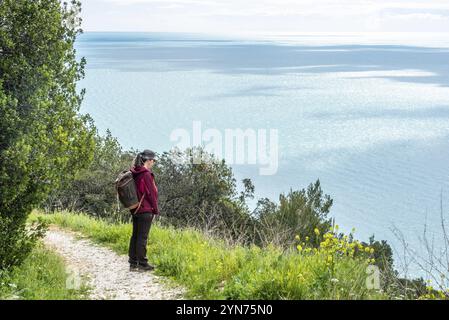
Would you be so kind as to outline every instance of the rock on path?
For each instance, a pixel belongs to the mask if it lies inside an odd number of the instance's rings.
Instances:
[[[95,244],[90,240],[83,238],[79,238],[78,234],[52,227],[47,233],[44,239],[45,245],[63,257],[66,263],[67,268],[70,272],[68,283],[74,285],[78,283],[76,279],[84,278],[88,285],[91,289],[89,298],[94,300],[101,299],[134,300],[167,300],[182,299],[184,293],[184,289],[177,287],[170,286],[165,285],[162,277],[157,276],[151,272],[145,272],[129,271],[128,257],[119,255],[107,248]]]

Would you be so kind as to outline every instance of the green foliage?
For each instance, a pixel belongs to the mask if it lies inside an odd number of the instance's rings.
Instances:
[[[9,271],[0,271],[0,300],[9,299],[32,300],[75,300],[87,298],[88,289],[85,285],[81,285],[79,289],[68,289],[66,285],[68,275],[65,269],[64,262],[61,257],[46,249],[42,245],[38,245],[24,261],[22,265]]]
[[[161,198],[161,207],[168,218],[174,222],[183,225],[192,218],[196,219],[197,214],[197,208],[220,203],[225,199],[232,199],[235,195],[235,180],[233,177],[231,169],[226,165],[224,161],[216,162],[209,154],[203,153],[201,149],[189,149],[184,152],[178,151],[168,152],[164,152],[161,156],[154,171],[157,175]],[[194,163],[195,157],[203,156],[203,160],[199,164]],[[196,212],[187,212],[193,210]]]
[[[0,239],[0,248],[11,246],[19,250],[11,254],[15,257],[7,257],[8,251],[0,250],[0,270],[9,267],[11,262],[20,263],[24,256],[18,254],[22,244],[25,252],[29,251],[28,242],[20,239],[15,235],[24,235],[25,221],[31,210],[42,202],[52,188],[57,187],[63,177],[71,177],[91,160],[93,148],[93,126],[89,117],[78,114],[83,92],[77,93],[76,83],[83,75],[84,60],[77,62],[73,45],[77,35],[81,32],[77,15],[79,11],[79,3],[74,1],[69,5],[63,5],[57,0],[2,0],[0,4],[0,179],[0,221],[4,227]],[[11,241],[17,241],[13,246]]]
[[[318,229],[323,234],[331,227],[332,223],[331,219],[327,217],[333,201],[328,195],[324,195],[318,179],[314,184],[310,184],[306,190],[295,191],[291,190],[287,195],[281,194],[279,206],[267,199],[260,200],[254,214],[259,218],[260,226],[259,238],[260,243],[273,242],[278,245],[288,246],[293,243],[291,235],[294,234],[300,235],[302,238],[309,237],[315,245],[319,245],[319,239],[313,230]]]
[[[13,218],[0,216],[0,238],[1,242],[0,251],[0,270],[6,270],[20,264],[28,255],[32,250],[38,240],[45,234],[46,228],[46,224],[41,221],[37,221],[32,225],[25,228],[25,226],[19,228]],[[10,231],[14,230],[14,232]]]
[[[236,189],[236,182],[233,176],[232,169],[222,160],[218,160],[200,148],[193,148],[184,152],[178,151],[166,152],[162,154],[154,170],[156,174],[160,197],[160,206],[165,222],[178,227],[190,226],[206,230],[225,237],[234,239],[238,238],[242,241],[247,241],[251,238],[250,231],[253,225],[248,209],[245,203],[245,199],[252,196],[254,187],[249,179],[244,180],[245,192],[239,195]]]
[[[381,270],[385,271],[390,270],[388,271],[394,270],[394,266],[393,253],[391,246],[385,240],[379,241],[375,240],[375,236],[373,234],[370,238],[368,243],[363,243],[364,245],[368,245],[374,249],[375,251],[374,259],[376,260],[376,264]]]
[[[129,216],[129,212],[117,212],[117,202],[114,182],[119,172],[130,167],[132,160],[132,154],[123,151],[116,138],[114,138],[108,129],[105,136],[95,135],[95,146],[93,160],[87,168],[82,170],[73,178],[66,180],[60,188],[53,190],[44,205],[45,209],[50,212],[56,210],[66,209],[72,211],[85,212],[93,216],[111,219],[117,221],[125,220]]]
[[[291,250],[287,252],[275,246],[269,246],[265,248],[254,246],[229,245],[222,241],[189,228],[182,230],[171,227],[163,227],[156,222],[150,234],[148,251],[150,261],[157,266],[156,273],[169,277],[188,288],[188,297],[207,299],[378,299],[387,297],[378,291],[367,289],[365,283],[367,262],[365,257],[356,257],[348,255],[342,255],[335,259],[331,271],[327,257],[331,251],[333,255],[338,255],[331,247],[316,254]],[[41,216],[47,221],[82,233],[97,242],[108,246],[120,254],[126,254],[131,230],[130,224],[112,224],[83,215],[76,215],[65,212],[48,215],[33,214],[33,219]]]
[[[165,152],[159,158],[154,170],[159,191],[159,204],[162,214],[162,221],[166,224],[182,227],[189,226],[199,228],[232,239],[239,239],[243,241],[249,241],[253,238],[249,231],[254,229],[254,224],[244,200],[253,196],[254,187],[249,179],[244,180],[245,191],[238,195],[231,168],[226,165],[224,161],[212,161],[212,155],[205,153],[200,149],[171,153]],[[119,172],[130,168],[135,151],[124,152],[115,138],[108,132],[104,138],[96,134],[94,158],[90,166],[80,172],[74,179],[70,179],[60,188],[52,192],[45,205],[46,211],[64,210],[84,212],[90,215],[114,221],[123,222],[128,221],[130,213],[126,210],[119,210],[113,183]],[[196,165],[192,159],[202,152],[203,162]]]

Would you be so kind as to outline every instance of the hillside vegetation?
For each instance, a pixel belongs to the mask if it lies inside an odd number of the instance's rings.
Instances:
[[[86,299],[89,291],[88,287],[82,284],[79,288],[70,288],[67,284],[70,280],[63,259],[48,249],[44,248],[42,244],[38,244],[31,252],[20,267],[14,268],[8,272],[4,272],[0,271],[0,300],[6,299],[23,300],[73,300]]]
[[[208,299],[372,299],[387,298],[378,290],[369,290],[366,285],[367,271],[372,250],[357,243],[352,244],[344,240],[339,240],[329,232],[324,236],[320,247],[315,250],[299,244],[295,250],[284,251],[280,248],[273,246],[262,248],[255,246],[229,245],[217,239],[209,237],[193,229],[176,229],[172,227],[164,227],[157,223],[152,228],[149,241],[149,258],[157,267],[158,274],[170,277],[188,288],[190,297]],[[80,214],[73,214],[66,212],[49,215],[33,212],[31,220],[41,219],[64,228],[78,231],[97,242],[107,246],[121,254],[127,253],[131,228],[130,224],[112,224]],[[354,254],[357,249],[368,253],[361,255]]]

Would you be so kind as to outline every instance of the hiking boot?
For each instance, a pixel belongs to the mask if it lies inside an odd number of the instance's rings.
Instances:
[[[141,271],[150,271],[154,270],[154,266],[151,265],[147,263],[145,264],[139,264],[137,265],[137,269]]]
[[[138,264],[136,263],[130,263],[130,271],[137,271],[138,269]]]

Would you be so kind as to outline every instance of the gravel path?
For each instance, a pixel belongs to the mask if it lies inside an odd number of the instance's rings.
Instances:
[[[91,289],[89,298],[95,300],[103,299],[132,300],[169,300],[182,299],[184,290],[178,287],[168,286],[164,278],[157,276],[151,272],[145,272],[129,271],[128,257],[124,256],[118,255],[109,249],[95,244],[89,240],[84,238],[80,238],[79,234],[52,227],[47,233],[44,239],[45,245],[63,257],[69,270],[68,285],[78,286],[82,278]]]

